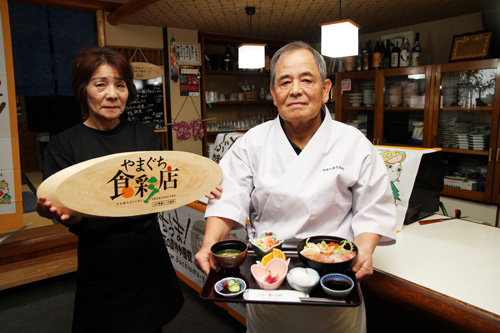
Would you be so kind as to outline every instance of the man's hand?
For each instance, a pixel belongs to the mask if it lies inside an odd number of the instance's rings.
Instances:
[[[373,274],[372,257],[373,252],[381,237],[381,236],[376,234],[370,233],[362,233],[355,238],[355,243],[358,249],[358,254],[355,262],[352,267],[352,271],[356,274],[357,281],[361,281],[369,277]]]

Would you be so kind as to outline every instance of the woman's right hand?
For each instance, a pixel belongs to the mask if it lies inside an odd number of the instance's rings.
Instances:
[[[51,202],[47,201],[45,197],[39,197],[36,204],[35,208],[39,215],[45,218],[51,219],[55,219],[63,224],[68,225],[73,225],[78,224],[81,220],[81,216],[75,216],[64,214],[56,207],[51,204]]]

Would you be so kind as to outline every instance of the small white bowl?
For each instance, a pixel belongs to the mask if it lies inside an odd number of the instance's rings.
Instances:
[[[311,268],[296,267],[290,270],[287,275],[286,279],[290,286],[294,289],[298,291],[309,292],[319,283],[320,277],[317,271]],[[301,272],[305,273],[309,279],[309,283],[305,284],[300,282],[303,282],[297,280],[297,274],[301,274]]]
[[[222,279],[217,282],[214,287],[216,293],[224,297],[235,297],[242,294],[246,289],[247,287],[245,281],[239,278],[235,277],[228,277],[223,279]],[[224,283],[222,282],[227,282],[232,279],[236,281],[235,282],[240,284],[241,288],[239,292],[235,293],[224,293],[222,292],[223,288],[222,284]]]
[[[337,273],[331,273],[323,276],[320,281],[321,286],[324,291],[329,295],[335,298],[342,298],[346,296],[353,290],[354,286],[354,281],[348,276],[343,274]],[[338,289],[336,288],[331,288],[324,284],[328,284],[328,281],[337,281],[350,284],[347,288]]]

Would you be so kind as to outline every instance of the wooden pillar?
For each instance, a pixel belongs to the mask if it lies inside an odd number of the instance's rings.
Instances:
[[[105,22],[104,11],[102,10],[97,10],[96,13],[97,33],[97,38],[99,47],[103,47],[106,45],[105,28]]]

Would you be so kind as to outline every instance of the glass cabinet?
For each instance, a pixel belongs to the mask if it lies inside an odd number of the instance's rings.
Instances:
[[[499,84],[498,66],[497,59],[490,60],[474,61],[438,65],[436,69],[436,77],[434,107],[436,111],[436,122],[433,133],[433,141],[437,147],[442,147],[445,158],[445,174],[443,194],[469,199],[487,202],[499,202],[498,198],[500,177],[499,153],[498,132],[499,122],[498,113],[497,88]]]
[[[336,119],[347,124],[357,127],[376,145],[397,145],[430,147],[431,109],[431,92],[432,66],[420,66],[399,69],[377,70],[346,73],[337,73],[336,90],[336,100],[340,101],[336,106]]]

